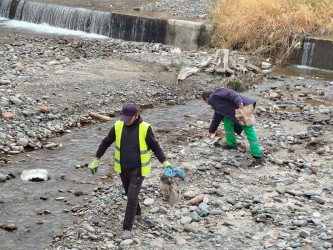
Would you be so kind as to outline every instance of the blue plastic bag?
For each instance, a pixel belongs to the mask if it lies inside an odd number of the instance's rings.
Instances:
[[[170,178],[174,177],[178,175],[180,178],[184,180],[185,185],[189,186],[188,185],[188,184],[186,180],[186,176],[185,172],[178,168],[166,167],[164,170],[164,175],[169,178]]]

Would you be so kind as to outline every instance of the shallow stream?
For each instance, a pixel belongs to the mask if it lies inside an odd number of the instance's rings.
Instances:
[[[71,209],[76,206],[84,206],[86,196],[91,194],[99,181],[110,181],[105,175],[111,171],[108,165],[102,165],[97,175],[92,176],[87,167],[76,168],[77,165],[87,165],[93,158],[99,144],[116,120],[107,123],[85,126],[79,130],[75,129],[70,133],[57,138],[50,139],[50,141],[64,145],[53,150],[43,149],[9,157],[12,162],[1,169],[2,173],[12,173],[17,177],[0,184],[0,224],[8,225],[12,223],[18,226],[17,231],[11,232],[0,230],[1,249],[43,249],[47,247],[55,235],[60,235],[65,228],[72,226],[75,218],[72,214]],[[202,100],[190,101],[187,105],[171,106],[165,108],[144,110],[142,116],[145,120],[153,125],[157,137],[163,136],[164,132],[183,127],[185,119],[194,123],[198,120],[209,120],[211,115],[211,110]],[[49,181],[39,182],[21,181],[20,174],[27,169],[46,169],[51,177]],[[108,164],[113,157],[113,144],[102,159],[103,164]],[[81,192],[85,193],[77,197]]]

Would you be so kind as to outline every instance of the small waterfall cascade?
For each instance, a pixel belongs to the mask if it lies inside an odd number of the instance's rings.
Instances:
[[[10,9],[12,0],[1,0],[0,3],[0,17],[10,18],[9,17]]]
[[[0,0],[0,16],[21,21],[39,24],[47,24],[51,26],[73,30],[77,30],[131,41],[146,42],[164,42],[166,27],[166,20],[156,20],[143,17],[139,17],[86,9],[80,8],[75,8],[52,4],[40,3],[29,1],[19,0]]]
[[[111,19],[110,13],[91,10],[78,8],[73,8],[65,6],[56,5],[39,3],[27,1],[20,1],[17,7],[14,19],[27,22],[39,24],[45,23],[52,26],[73,30],[77,30],[84,31],[89,33],[93,33],[107,35],[110,29]]]
[[[310,40],[305,40],[303,44],[303,49],[301,61],[301,65],[310,66],[311,66],[314,53],[315,47],[316,47],[316,43],[314,42],[308,41]]]

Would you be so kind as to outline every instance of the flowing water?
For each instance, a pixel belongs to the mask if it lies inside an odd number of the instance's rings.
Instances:
[[[301,66],[302,65],[310,66],[312,64],[312,60],[314,52],[316,45],[316,43],[307,41],[305,41],[303,46],[304,46],[301,62]]]
[[[308,78],[325,79],[323,80],[333,81],[333,71],[320,69],[312,67],[301,65],[285,65],[284,67],[280,67],[275,69],[273,73],[273,75],[286,75],[298,77]]]
[[[13,4],[13,1],[3,0],[0,4],[0,17],[13,19],[19,21],[34,24],[41,24],[70,30],[79,31],[132,41],[145,42],[163,42],[165,38],[166,20],[154,19],[136,16],[123,15],[102,11],[80,8],[75,8],[61,5],[40,3],[22,0],[17,3],[19,4]]]

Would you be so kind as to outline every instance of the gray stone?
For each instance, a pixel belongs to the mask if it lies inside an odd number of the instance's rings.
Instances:
[[[208,209],[209,207],[206,203],[202,202],[201,202],[198,207],[199,207],[200,210]]]
[[[221,169],[222,168],[222,164],[220,163],[216,163],[214,167],[217,169]]]
[[[9,96],[9,100],[16,105],[21,105],[22,104],[22,100],[21,100],[18,98],[13,96]]]
[[[310,198],[320,204],[325,204],[325,201],[321,198],[317,196],[313,196]]]
[[[144,200],[144,205],[149,206],[153,204],[154,204],[155,200],[151,198],[148,198]]]
[[[319,196],[321,195],[317,192],[311,191],[308,191],[304,192],[304,195],[307,196]]]
[[[319,236],[320,239],[324,240],[328,240],[332,239],[332,237],[326,233],[321,233]]]
[[[193,213],[188,216],[190,217],[195,221],[199,221],[199,215],[195,212]]]
[[[26,147],[28,143],[28,140],[25,138],[19,138],[19,139],[16,144],[19,146],[21,146]]]
[[[200,215],[201,217],[205,217],[209,215],[209,211],[206,209],[204,209],[200,211]]]
[[[88,237],[93,240],[97,240],[98,238],[98,236],[94,234],[89,234]]]
[[[184,225],[184,224],[188,224],[192,222],[192,218],[189,216],[185,216],[180,219],[180,223]]]
[[[226,202],[228,202],[230,204],[235,205],[235,203],[236,203],[234,198],[228,197],[227,199],[226,197]]]
[[[308,221],[304,219],[300,220],[295,220],[291,223],[294,223],[292,224],[299,227],[303,227],[307,225],[308,223]]]
[[[278,248],[285,249],[286,245],[287,247],[287,242],[283,241],[284,242],[279,242],[277,245]]]
[[[163,235],[165,238],[172,239],[174,238],[172,234],[165,232],[163,232]]]
[[[222,190],[218,190],[217,189],[216,194],[218,197],[223,197],[224,196],[224,192]]]
[[[144,220],[144,224],[148,227],[152,227],[150,228],[155,227],[156,223],[152,220],[148,218],[145,218]]]
[[[333,244],[329,242],[324,242],[323,245],[324,248],[329,249],[333,247]]]
[[[134,243],[134,240],[132,239],[127,239],[123,241],[120,243],[120,246],[129,246]]]
[[[285,194],[287,192],[287,188],[283,185],[279,184],[277,184],[276,191],[281,194]]]
[[[114,234],[112,233],[106,233],[105,235],[109,238],[113,238],[114,236]]]
[[[151,213],[158,213],[160,209],[159,207],[155,207],[151,209],[150,212]]]
[[[234,225],[232,222],[228,221],[224,221],[224,223],[223,224],[230,227],[233,227]]]
[[[79,228],[78,230],[78,234],[81,235],[88,233],[86,232],[88,231],[83,228]]]
[[[159,206],[159,213],[166,214],[169,212],[165,207],[161,206],[160,208]]]
[[[219,215],[223,214],[223,211],[221,210],[213,210],[209,211],[209,214],[212,215]]]
[[[299,236],[303,238],[306,238],[310,237],[311,233],[309,231],[305,230],[301,230],[299,233]]]
[[[93,227],[86,223],[84,225],[83,223],[83,228],[90,232],[95,232],[96,231]]]

